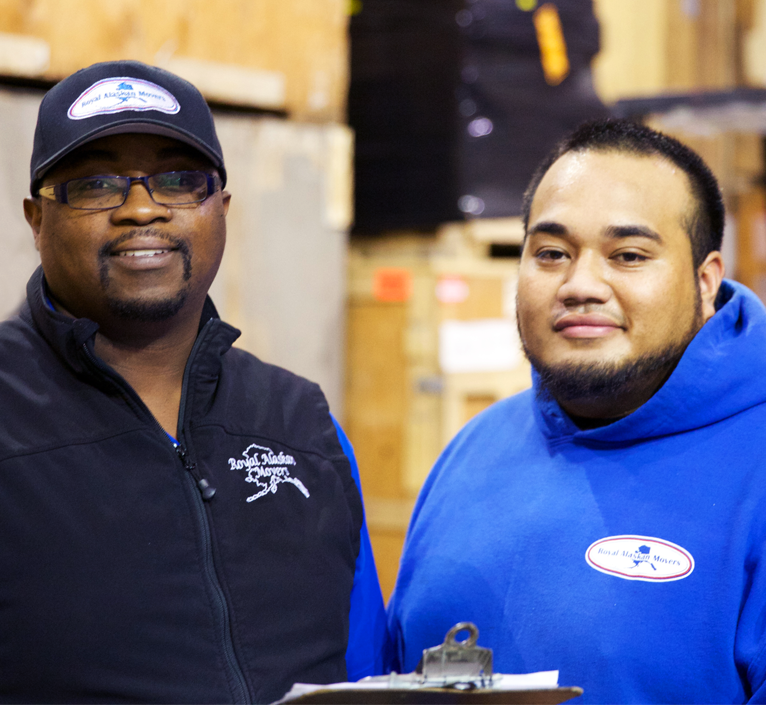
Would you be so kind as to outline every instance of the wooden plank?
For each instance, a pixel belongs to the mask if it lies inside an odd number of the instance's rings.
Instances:
[[[511,259],[489,259],[487,242],[477,242],[470,224],[451,223],[430,234],[397,233],[353,240],[349,258],[349,287],[346,412],[345,426],[357,451],[372,540],[384,593],[387,597],[394,584],[403,539],[412,504],[441,449],[473,414],[499,399],[530,386],[529,365],[524,361],[511,371],[444,374],[439,366],[439,326],[443,321],[512,318],[515,314],[515,282],[519,262]],[[412,279],[411,295],[407,301],[385,304],[374,300],[374,271],[381,268],[406,268]],[[451,281],[464,296],[440,301],[436,288],[445,280]]]
[[[596,0],[593,6],[601,26],[601,50],[593,62],[595,88],[603,101],[610,102],[623,98],[650,95],[661,91],[665,84],[665,62],[664,49],[667,29],[665,21],[666,6],[673,0]]]
[[[50,48],[47,42],[37,38],[24,35],[0,32],[0,73],[7,76],[30,77],[39,77],[47,71],[50,65]]]
[[[37,113],[43,91],[31,91],[5,88],[0,90],[0,114],[2,118],[2,129],[0,133],[0,190],[0,220],[3,224],[0,234],[0,248],[3,254],[0,260],[0,321],[16,311],[24,301],[27,281],[40,262],[31,231],[25,219],[22,207],[22,200],[29,195],[29,162]]]
[[[394,589],[405,538],[406,530],[376,529],[371,526],[369,530],[378,575],[384,599],[387,603]]]
[[[346,409],[344,427],[355,449],[365,494],[374,497],[401,497],[403,493],[401,482],[404,439],[403,428],[406,415],[407,389],[406,358],[403,344],[407,311],[404,303],[356,302],[348,308],[346,368]]]
[[[348,131],[344,126],[301,123],[274,118],[215,111],[216,126],[226,160],[232,198],[227,220],[227,245],[221,267],[210,293],[223,317],[244,332],[236,344],[269,362],[279,365],[319,383],[328,398],[332,412],[342,419],[344,363],[345,274],[347,235],[338,220],[332,196],[338,145],[344,143],[335,133]]]
[[[471,276],[459,278],[466,284],[467,295],[464,301],[452,303],[440,303],[440,320],[473,320],[483,318],[500,318],[504,316],[503,305],[503,288],[504,282],[502,278],[486,276],[484,277]]]
[[[462,420],[463,426],[475,416],[499,400],[498,395],[490,393],[473,392],[466,394],[464,401]]]
[[[736,55],[737,3],[732,1],[710,0],[698,0],[699,12],[695,19],[697,27],[696,79],[694,87],[716,89],[730,88],[736,85],[737,66],[738,62]]]
[[[682,92],[692,90],[699,85],[698,59],[700,51],[698,27],[693,12],[695,8],[699,14],[699,3],[684,3],[673,0],[666,3],[663,20],[667,27],[662,45],[656,47],[656,51],[663,59],[663,78],[658,92],[667,91]]]
[[[175,59],[207,62],[207,73],[218,71],[222,82],[226,83],[224,64],[283,77],[285,85],[284,106],[292,118],[316,121],[345,121],[345,96],[348,82],[347,5],[344,0],[215,0],[130,0],[0,0],[0,31],[42,39],[50,45],[50,66],[42,75],[56,80],[94,62],[122,59],[135,59],[154,64],[167,64]],[[273,100],[261,107],[275,108]]]
[[[594,7],[601,26],[602,49],[594,62],[594,81],[600,97],[607,102],[626,98],[670,92],[689,91],[702,88],[718,89],[734,87],[744,74],[740,55],[743,35],[752,22],[753,13],[746,0],[695,0],[691,2],[679,0],[596,0]]]
[[[738,247],[738,268],[737,275],[739,280],[758,294],[762,301],[766,301],[766,193],[762,186],[755,186],[748,192],[740,195],[737,201]]]

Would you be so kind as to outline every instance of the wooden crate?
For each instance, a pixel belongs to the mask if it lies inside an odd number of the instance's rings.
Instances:
[[[0,74],[32,75],[56,80],[94,62],[121,59],[135,59],[166,67],[192,80],[207,97],[226,103],[286,110],[290,117],[302,120],[344,122],[348,75],[347,0],[128,0],[0,0],[0,34]],[[50,49],[47,66],[40,48],[40,40]],[[31,41],[18,43],[19,38],[27,38]],[[12,48],[4,52],[4,42]]]
[[[754,26],[756,0],[596,0],[594,6],[600,23],[602,48],[594,63],[594,79],[597,92],[605,102],[669,92],[685,92],[697,89],[717,89],[732,88],[746,81],[742,49],[748,33]]]
[[[738,279],[758,294],[762,301],[766,302],[766,191],[762,185],[754,185],[748,192],[741,194],[737,203],[738,247]]]
[[[755,264],[760,258],[757,248],[758,238],[752,235],[752,214],[756,212],[764,170],[763,136],[755,133],[741,133],[729,132],[704,135],[690,133],[671,128],[663,121],[662,116],[653,116],[647,121],[649,125],[675,137],[699,153],[711,169],[719,182],[726,208],[726,224],[722,252],[726,269],[725,277],[741,281],[755,290],[766,303],[766,287],[757,285],[753,277]]]
[[[349,258],[349,293],[346,364],[346,404],[344,424],[358,457],[372,541],[384,596],[389,596],[394,584],[404,537],[416,495],[443,447],[470,418],[494,402],[530,385],[529,367],[516,350],[518,364],[505,370],[445,372],[440,362],[440,327],[448,322],[510,324],[515,331],[514,291],[518,264],[516,259],[489,259],[488,246],[471,235],[472,225],[448,225],[431,235],[400,234],[378,238],[353,240]]]

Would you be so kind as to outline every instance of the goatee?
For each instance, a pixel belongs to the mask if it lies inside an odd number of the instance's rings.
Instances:
[[[187,299],[192,271],[191,252],[188,243],[183,240],[168,235],[157,229],[142,229],[127,232],[105,244],[99,249],[101,287],[105,291],[107,304],[112,313],[123,320],[143,322],[160,322],[170,319],[182,309]],[[162,300],[122,299],[110,295],[110,287],[108,259],[116,246],[139,234],[164,240],[180,253],[183,261],[183,280],[186,284],[173,296]]]
[[[559,403],[575,402],[579,404],[624,399],[638,393],[647,401],[665,382],[677,365],[689,344],[703,325],[701,294],[697,285],[694,315],[689,327],[680,339],[669,342],[663,347],[626,360],[573,363],[547,364],[530,351],[523,336],[520,323],[518,329],[524,353],[540,377],[541,392],[548,393]]]
[[[537,372],[543,389],[559,402],[586,402],[620,398],[642,388],[648,381],[656,378],[658,372],[666,372],[662,378],[664,382],[679,362],[691,338],[652,353],[646,354],[634,359],[625,361],[582,363],[564,363],[556,365],[547,365],[531,353],[525,346],[524,350],[530,362]]]
[[[182,289],[175,297],[156,301],[132,300],[123,300],[107,296],[107,304],[114,315],[124,320],[143,322],[159,322],[168,320],[177,314],[185,305],[188,289]]]

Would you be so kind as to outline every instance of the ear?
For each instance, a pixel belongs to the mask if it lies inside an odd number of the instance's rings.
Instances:
[[[42,217],[42,206],[39,198],[25,198],[23,204],[25,217],[33,232],[36,249],[39,251],[39,240]]]
[[[228,191],[222,190],[222,201],[224,216],[227,215],[230,203],[231,195]]]
[[[698,278],[698,283],[702,305],[703,322],[707,322],[715,313],[715,302],[718,291],[725,273],[725,269],[722,257],[720,251],[712,251],[706,258],[697,270]]]

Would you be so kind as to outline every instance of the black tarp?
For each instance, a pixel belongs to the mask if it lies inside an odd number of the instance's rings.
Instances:
[[[545,83],[532,11],[522,11],[513,0],[362,0],[361,11],[351,19],[351,84],[349,98],[349,122],[356,132],[355,231],[360,232],[434,227],[440,223],[470,215],[501,217],[519,215],[522,194],[536,165],[559,139],[585,120],[609,114],[593,90],[590,61],[598,50],[599,34],[591,0],[558,0],[554,3],[560,16],[571,72],[558,86]]]

